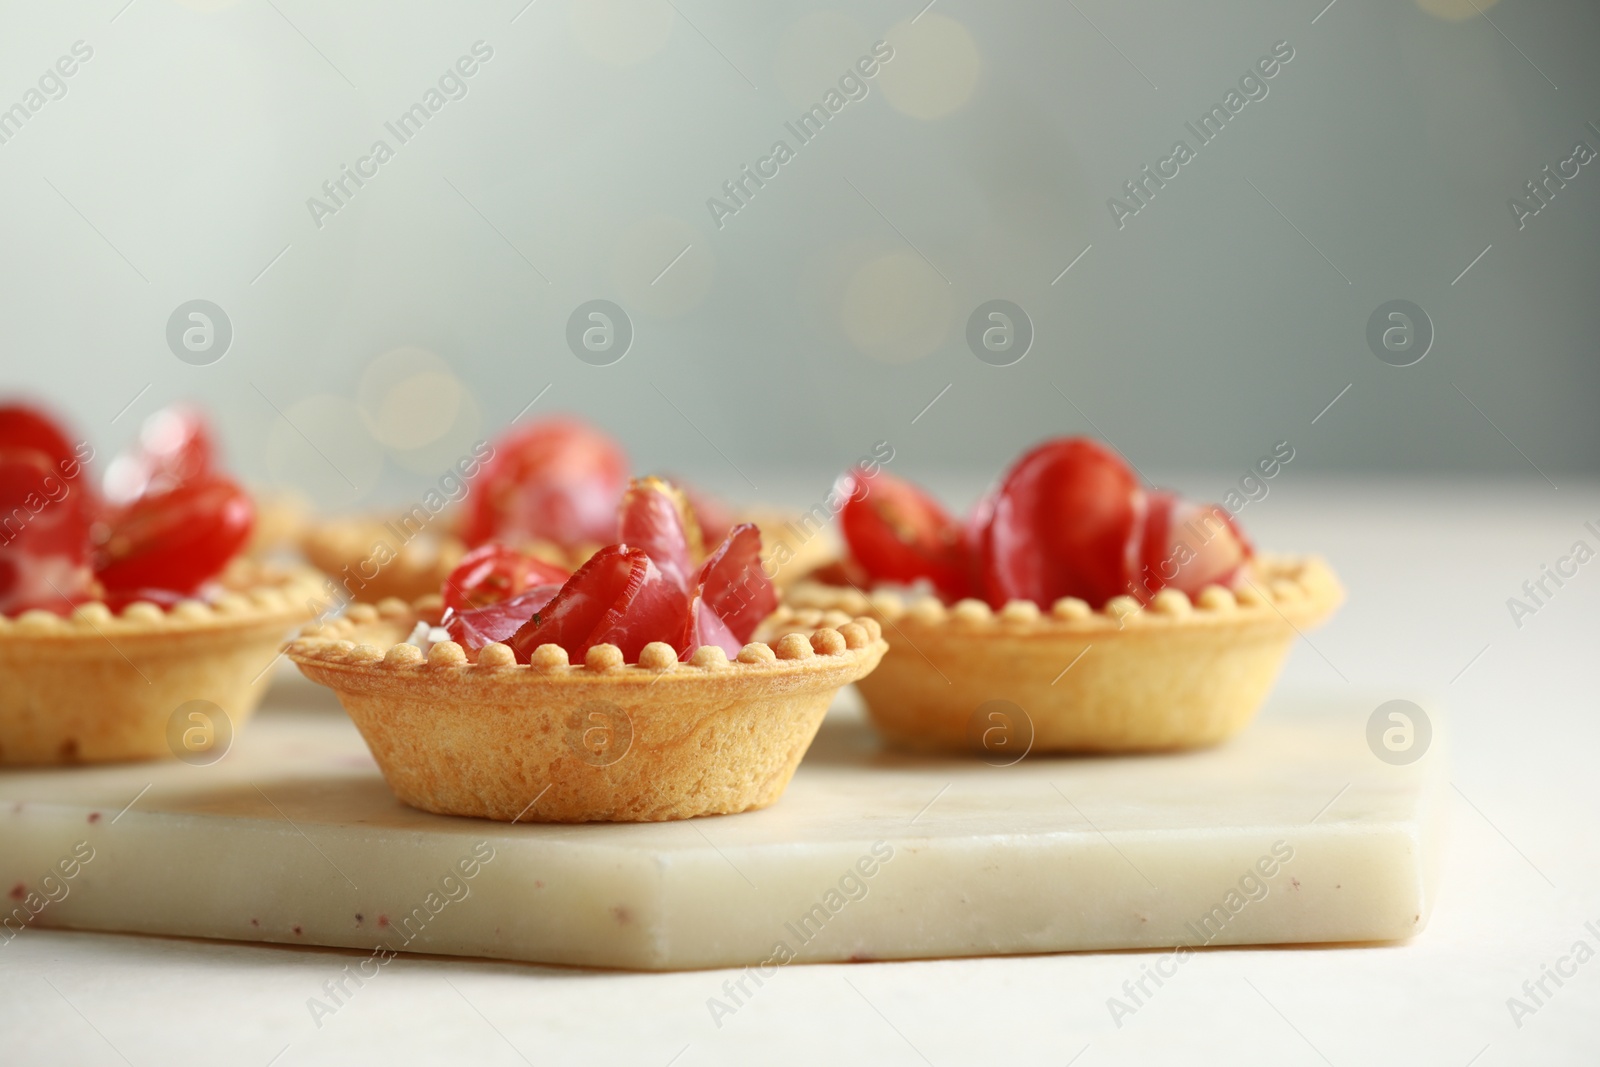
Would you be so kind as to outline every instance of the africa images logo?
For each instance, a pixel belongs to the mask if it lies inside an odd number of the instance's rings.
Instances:
[[[1185,126],[1196,138],[1193,148],[1185,138],[1175,142],[1169,155],[1158,160],[1153,170],[1148,164],[1142,167],[1139,176],[1124,183],[1123,189],[1128,199],[1108,198],[1107,206],[1118,230],[1125,228],[1126,219],[1138,214],[1154,199],[1156,191],[1181,174],[1181,168],[1197,158],[1200,149],[1218,137],[1230,121],[1238,116],[1250,102],[1264,100],[1270,92],[1268,84],[1297,54],[1287,40],[1281,40],[1272,46],[1271,53],[1262,57],[1238,79],[1238,89],[1228,88],[1220,104],[1215,104],[1195,122],[1185,122]]]
[[[1137,1014],[1166,983],[1180,973],[1179,968],[1195,956],[1197,948],[1208,946],[1217,941],[1223,944],[1239,943],[1238,935],[1224,937],[1232,921],[1249,906],[1263,901],[1270,895],[1272,881],[1295,856],[1294,847],[1282,839],[1272,842],[1269,854],[1262,854],[1254,864],[1246,868],[1233,886],[1197,920],[1185,922],[1185,930],[1193,939],[1180,939],[1173,950],[1156,957],[1152,963],[1140,962],[1140,976],[1124,981],[1122,988],[1123,997],[1110,996],[1105,1005],[1117,1029],[1123,1028],[1125,1018]]]
[[[798,147],[807,144],[821,133],[826,124],[852,102],[864,100],[870,91],[869,83],[884,65],[894,58],[894,48],[880,39],[872,47],[870,55],[863,55],[837,81],[837,88],[829,88],[819,103],[813,105],[793,121],[783,123],[786,129],[797,140],[794,147],[783,137],[774,142],[768,155],[758,158],[753,171],[749,164],[744,165],[736,177],[723,183],[722,190],[728,200],[712,197],[707,199],[706,206],[717,229],[723,229],[726,218],[738,214],[769,180],[776,178],[782,167],[796,158]]]
[[[896,855],[894,847],[882,840],[875,842],[806,910],[794,919],[784,923],[784,933],[795,940],[792,946],[787,938],[776,939],[769,955],[761,963],[744,966],[738,977],[725,980],[721,989],[723,997],[707,997],[706,1006],[712,1021],[719,1030],[723,1027],[725,1019],[738,1013],[782,967],[798,958],[799,950],[821,935],[831,920],[851,904],[865,899],[870,891],[870,883]]]
[[[461,56],[438,77],[436,86],[430,86],[421,97],[384,126],[396,141],[394,146],[381,136],[373,142],[368,153],[355,160],[354,167],[342,164],[337,175],[321,184],[322,199],[313,195],[305,201],[312,220],[319,230],[324,226],[326,218],[335,215],[346,206],[366,183],[379,175],[381,167],[395,157],[397,146],[406,144],[422,131],[425,124],[451,101],[463,100],[469,93],[468,81],[494,56],[494,49],[482,39],[471,44],[470,54]]]
[[[37,78],[36,85],[25,90],[16,102],[8,106],[0,106],[0,145],[6,144],[20,133],[26,124],[50,102],[62,99],[68,94],[69,88],[66,80],[74,76],[95,54],[93,47],[81,39],[73,43],[68,54],[62,55]]]

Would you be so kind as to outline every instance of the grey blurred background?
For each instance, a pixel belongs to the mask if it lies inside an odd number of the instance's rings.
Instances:
[[[162,403],[192,396],[218,412],[232,464],[256,482],[297,486],[327,511],[418,493],[477,439],[544,412],[576,411],[620,436],[640,468],[675,471],[744,498],[817,491],[878,439],[893,442],[898,472],[991,474],[1032,440],[1066,431],[1104,434],[1146,472],[1201,471],[1212,494],[1286,440],[1298,472],[1550,478],[1597,469],[1599,162],[1571,163],[1577,141],[1600,150],[1600,10],[1594,3],[1462,0],[1175,3],[733,3],[722,0],[547,0],[468,4],[110,1],[0,7],[0,197],[0,345],[4,390],[43,397],[103,448],[117,447]],[[1393,298],[1420,305],[1436,332],[1425,359],[1406,368],[1384,364],[1367,345],[1368,317]],[[990,299],[1011,300],[1032,320],[1032,349],[1010,367],[982,363],[966,343],[968,316]],[[594,367],[568,349],[568,317],[593,298],[622,306],[635,334],[621,361]],[[221,360],[190,366],[168,349],[168,317],[190,299],[214,301],[233,328]],[[788,129],[881,41],[894,52],[807,144]],[[1207,145],[1189,129],[1277,47],[1293,54]],[[795,155],[721,226],[707,202],[783,139]],[[1120,226],[1108,203],[1182,139],[1196,156]],[[1549,167],[1579,170],[1522,226],[1509,204]],[[382,140],[394,153],[340,205],[322,190]],[[387,126],[437,88],[440,107],[404,143]],[[478,46],[471,77],[440,78]]]

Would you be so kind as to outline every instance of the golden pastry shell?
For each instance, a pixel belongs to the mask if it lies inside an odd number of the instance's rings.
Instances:
[[[344,617],[309,631],[288,646],[288,654],[308,677],[335,690],[397,797],[413,807],[437,813],[526,822],[661,821],[767,807],[782,794],[838,689],[870,673],[888,649],[876,619],[854,619],[747,645],[732,661],[720,647],[704,646],[681,662],[671,646],[653,642],[629,665],[614,645],[596,645],[578,666],[559,645],[542,645],[522,664],[505,644],[488,644],[473,659],[453,640],[433,645],[428,653],[404,641],[419,621],[438,621],[438,597],[408,605],[396,599],[351,607]]]
[[[239,558],[218,579],[226,591],[213,601],[187,600],[166,609],[149,602],[135,602],[116,615],[102,602],[81,603],[66,617],[38,610],[0,619],[0,765],[44,765],[146,759],[173,755],[168,734],[169,719],[180,705],[199,699],[222,708],[235,732],[255,709],[270,680],[269,668],[286,634],[315,614],[324,582],[309,569],[277,567]]]
[[[787,591],[775,625],[804,624],[825,609],[881,619],[892,648],[879,669],[859,685],[875,725],[891,741],[917,749],[983,751],[986,724],[1004,721],[1008,731],[993,736],[1034,753],[1171,749],[1215,744],[1245,727],[1267,695],[1293,641],[1336,609],[1344,594],[1328,565],[1317,557],[1261,556],[1237,588],[1208,587],[1192,600],[1179,590],[1161,590],[1146,607],[1130,596],[1114,598],[1098,611],[1076,598],[1061,598],[1046,611],[1031,601],[1013,601],[996,610],[976,599],[946,605],[935,597],[803,583]]]

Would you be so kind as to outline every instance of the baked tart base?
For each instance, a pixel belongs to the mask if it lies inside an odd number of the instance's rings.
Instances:
[[[870,673],[888,649],[876,619],[863,618],[747,645],[732,662],[720,648],[702,647],[683,663],[668,644],[646,645],[636,665],[625,665],[615,646],[595,645],[582,665],[569,665],[567,651],[553,644],[535,649],[531,664],[519,664],[507,645],[489,644],[472,663],[456,642],[434,644],[427,655],[406,640],[418,623],[438,621],[438,597],[409,606],[399,601],[353,606],[344,617],[306,632],[286,649],[308,678],[333,689],[361,733],[389,786],[401,801],[428,812],[522,822],[653,822],[741,812],[768,806],[782,795],[839,688]]]
[[[806,582],[788,591],[776,624],[803,624],[826,610],[860,613],[881,620],[892,648],[877,671],[858,684],[875,726],[892,743],[919,749],[977,751],[1020,758],[1022,753],[1109,752],[1195,748],[1220,742],[1247,726],[1268,694],[1297,635],[1328,617],[1344,596],[1332,571],[1318,558],[1257,557],[1248,580],[1235,591],[1211,586],[1193,601],[1178,590],[1161,590],[1146,608],[1130,597],[1116,597],[1098,612],[1076,598],[1063,598],[1046,613],[1032,602],[1012,601],[997,612],[979,600],[964,600],[948,607],[932,596],[909,601],[897,594]]]
[[[194,700],[210,701],[224,711],[235,733],[256,708],[270,681],[269,667],[286,634],[314,614],[310,603],[322,586],[311,571],[276,568],[238,559],[218,579],[227,591],[213,602],[185,601],[167,610],[148,602],[135,602],[115,616],[102,602],[82,603],[67,618],[36,609],[14,618],[0,617],[0,765],[56,765],[151,759],[173,756],[168,733],[170,717],[181,705]]]
[[[280,551],[297,549],[303,540],[309,527],[309,506],[304,497],[291,491],[253,489],[251,493],[256,509],[256,520],[245,552],[254,557],[264,557]]]
[[[403,520],[389,520],[368,516],[354,516],[312,523],[301,539],[301,550],[312,565],[331,577],[356,602],[375,604],[391,598],[410,602],[439,592],[444,581],[466,553],[466,545],[446,527],[449,521],[444,515],[437,520],[438,528],[414,529]],[[552,545],[536,553],[553,563],[576,566],[567,553]]]

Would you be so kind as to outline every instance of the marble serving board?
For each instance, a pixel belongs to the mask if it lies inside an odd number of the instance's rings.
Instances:
[[[1430,752],[1409,767],[1389,766],[1367,749],[1366,721],[1379,700],[1321,704],[1280,696],[1242,736],[1212,751],[1133,758],[1027,758],[1011,767],[885,751],[845,691],[783,798],[767,811],[654,825],[539,826],[434,816],[402,806],[388,791],[354,728],[337,710],[285,707],[281,697],[244,729],[225,758],[207,767],[175,762],[0,774],[0,892],[14,919],[0,927],[0,943],[48,926],[351,948],[385,953],[405,951],[647,970],[1154,947],[1398,940],[1421,931],[1433,903],[1444,761],[1437,722]]]

